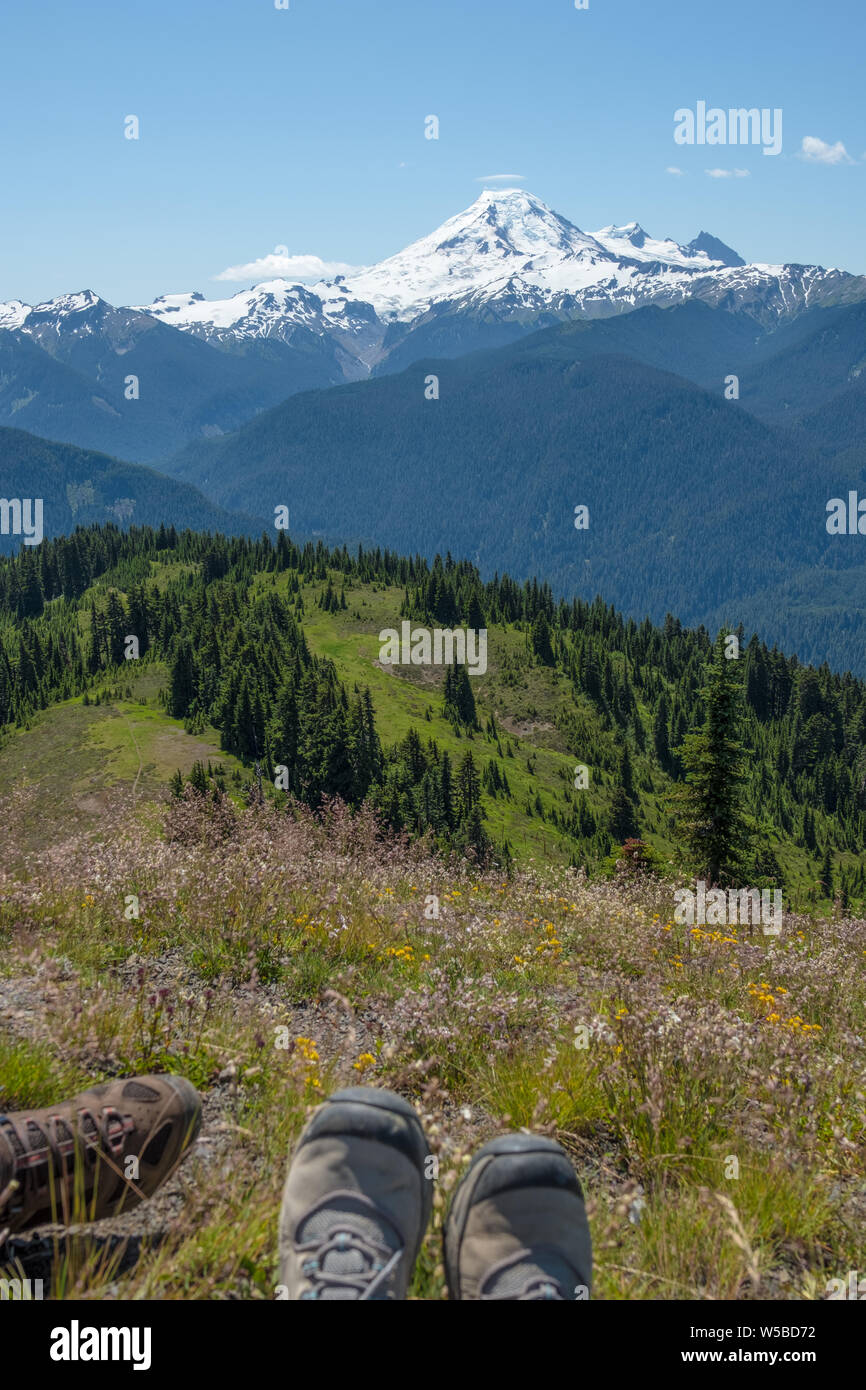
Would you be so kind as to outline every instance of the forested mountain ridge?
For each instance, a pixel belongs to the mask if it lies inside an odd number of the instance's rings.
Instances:
[[[690,631],[670,616],[661,627],[625,620],[601,601],[556,602],[549,585],[497,577],[486,584],[467,562],[402,558],[391,552],[297,547],[281,532],[276,541],[112,526],[82,529],[0,562],[0,724],[9,740],[27,739],[26,726],[57,700],[91,699],[146,668],[165,672],[159,704],[193,734],[207,723],[217,727],[225,753],[248,767],[247,796],[275,782],[279,799],[296,799],[316,808],[335,796],[356,807],[367,801],[393,829],[433,836],[440,849],[500,860],[531,855],[598,868],[617,844],[639,835],[665,864],[683,863],[673,800],[684,775],[683,744],[702,725],[713,643],[705,629]],[[866,683],[805,666],[741,632],[739,733],[748,759],[742,802],[754,832],[751,878],[775,884],[800,903],[866,897],[864,782]],[[380,632],[403,621],[428,627],[483,626],[489,633],[487,673],[471,678],[463,668],[386,666],[380,659]],[[138,661],[125,660],[130,635],[138,640]]]
[[[866,565],[860,539],[827,535],[827,502],[863,485],[865,456],[862,449],[864,306],[817,308],[759,338],[748,315],[691,303],[671,308],[649,306],[614,319],[558,325],[506,347],[449,360],[426,358],[397,375],[293,397],[224,440],[197,443],[163,465],[174,475],[194,483],[223,506],[271,513],[276,503],[290,504],[293,532],[328,543],[386,544],[431,558],[447,548],[472,558],[486,578],[503,569],[521,578],[537,574],[549,580],[557,594],[604,595],[630,616],[660,621],[671,611],[690,624],[745,624],[804,659],[866,674]],[[587,528],[574,531],[576,505],[588,507]]]
[[[123,461],[104,454],[37,437],[22,430],[0,428],[0,498],[41,503],[41,534],[48,539],[68,533],[77,525],[108,523],[158,526],[164,518],[177,526],[215,529],[231,534],[257,532],[260,524],[250,516],[232,514],[208,499],[193,485],[170,478],[146,466]],[[0,552],[15,552],[23,541],[5,515],[0,520]],[[29,515],[31,525],[35,516],[31,505]]]
[[[88,292],[68,296],[27,313],[19,325],[18,314],[5,322],[0,305],[0,424],[149,464],[190,440],[229,432],[295,391],[344,381],[336,346],[298,324],[288,341],[240,344],[233,354],[172,328],[139,311],[115,308]]]
[[[677,615],[689,625],[743,624],[804,659],[866,674],[866,571],[860,538],[827,535],[827,502],[864,485],[864,304],[812,308],[762,334],[749,315],[694,302],[666,308],[651,305],[613,318],[568,323],[524,337],[516,345],[453,359],[420,360],[401,374],[293,396],[223,439],[203,440],[164,462],[173,482],[120,462],[13,431],[0,433],[4,497],[43,495],[48,536],[101,520],[257,533],[277,505],[289,506],[293,535],[333,544],[387,545],[431,559],[447,548],[472,558],[484,574],[542,575],[560,595],[602,593],[631,617]],[[575,531],[574,508],[587,507],[587,528]],[[185,347],[226,356],[187,335]],[[0,535],[0,547],[12,549],[16,540]]]
[[[504,570],[521,578],[540,574],[561,594],[604,595],[631,616],[662,622],[668,611],[690,624],[724,622],[760,627],[771,642],[782,622],[789,647],[805,658],[864,671],[865,615],[848,601],[821,603],[822,585],[835,571],[860,572],[865,564],[857,539],[828,537],[826,504],[846,482],[844,469],[807,439],[764,425],[735,402],[669,373],[620,355],[563,358],[548,351],[549,344],[452,362],[420,362],[403,374],[293,398],[228,440],[177,459],[176,475],[199,486],[223,506],[273,514],[275,504],[290,504],[293,531],[332,543],[386,544],[431,558],[447,549],[469,556],[487,578]],[[577,505],[588,507],[588,526],[574,529]],[[435,378],[440,398],[425,398],[425,383]],[[794,592],[783,588],[796,575]]]
[[[587,234],[522,189],[485,190],[474,204],[407,248],[359,274],[308,287],[277,277],[222,300],[206,300],[200,292],[162,294],[147,307],[116,307],[91,290],[74,291],[34,305],[15,299],[0,304],[0,424],[151,464],[187,444],[227,434],[293,394],[401,370],[419,360],[450,359],[515,342],[557,323],[580,331],[581,350],[632,353],[645,362],[713,387],[721,375],[749,370],[743,397],[762,418],[785,421],[795,414],[798,398],[815,410],[839,388],[838,371],[853,366],[845,344],[863,321],[866,278],[813,265],[745,265],[737,254],[706,232],[686,245],[652,238],[636,222]],[[795,353],[764,371],[751,369],[794,344]],[[819,353],[807,342],[818,328],[825,338]]]

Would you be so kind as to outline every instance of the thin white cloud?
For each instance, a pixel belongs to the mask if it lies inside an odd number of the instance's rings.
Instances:
[[[665,172],[670,175],[677,176],[683,176],[684,172],[682,169],[676,166],[667,166]]]
[[[706,169],[705,172],[709,177],[716,179],[739,178],[745,178],[750,176],[750,171],[746,169],[735,168],[731,169],[713,168],[715,169]]]
[[[473,181],[488,184],[501,182],[512,183],[525,181],[525,176],[507,173],[495,174],[478,177]]]
[[[229,281],[240,282],[252,279],[287,278],[295,280],[315,280],[332,278],[336,275],[354,273],[359,267],[345,263],[326,261],[315,255],[290,255],[280,250],[250,262],[229,267],[211,278],[217,281]]]
[[[799,157],[808,162],[816,162],[828,165],[834,165],[855,162],[849,155],[843,143],[839,141],[832,145],[815,136],[807,136],[803,138]]]

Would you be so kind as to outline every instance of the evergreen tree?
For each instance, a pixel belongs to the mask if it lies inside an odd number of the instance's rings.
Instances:
[[[457,792],[457,806],[458,816],[461,821],[467,820],[480,802],[481,786],[474,758],[470,750],[463,757],[458,768],[456,788]]]
[[[635,803],[622,787],[616,787],[613,794],[610,821],[610,827],[611,833],[616,841],[621,844],[630,838],[637,836],[639,830]]]
[[[663,689],[657,704],[653,722],[653,747],[660,766],[666,772],[671,771],[671,753],[669,737],[669,708],[666,694]]]
[[[687,786],[680,790],[675,800],[680,837],[695,869],[710,885],[735,883],[741,868],[751,839],[742,807],[742,791],[745,780],[745,752],[739,737],[744,709],[736,662],[725,657],[725,633],[723,629],[717,637],[708,681],[701,695],[707,714],[702,730],[686,737],[679,754],[686,772]]]
[[[534,655],[543,665],[552,666],[555,659],[551,639],[551,632],[549,623],[544,613],[540,611],[533,620],[530,635],[531,644]]]
[[[208,774],[200,760],[194,762],[190,775],[189,780],[190,785],[197,791],[202,794],[206,793],[208,789]]]
[[[444,825],[448,829],[452,828],[455,823],[454,789],[451,760],[447,751],[443,750],[440,765],[439,779],[440,791],[440,800]]]
[[[25,568],[20,590],[19,612],[22,617],[29,618],[35,618],[42,614],[44,606],[44,597],[39,569],[35,559],[30,552],[25,551]]]
[[[814,851],[817,846],[814,815],[811,809],[807,806],[805,809],[803,819],[803,842],[806,848]]]
[[[484,829],[480,805],[474,806],[465,823],[465,844],[471,850],[477,862],[485,862],[489,855],[490,847],[490,841]]]
[[[462,725],[470,729],[478,728],[478,721],[475,700],[471,685],[471,679],[464,664],[446,668],[445,687],[445,717],[457,726]]]
[[[822,866],[820,882],[823,895],[827,898],[833,900],[835,892],[835,881],[831,848],[829,842],[826,845]]]
[[[633,770],[630,752],[628,743],[624,743],[620,761],[619,781],[623,790],[629,798],[634,799],[634,789]]]
[[[186,716],[195,697],[195,662],[191,642],[185,638],[177,644],[170,667],[169,688],[169,711],[176,718],[182,718]]]

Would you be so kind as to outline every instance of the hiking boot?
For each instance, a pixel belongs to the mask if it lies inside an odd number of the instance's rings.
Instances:
[[[404,1299],[432,1208],[432,1182],[424,1177],[428,1147],[420,1121],[411,1105],[389,1090],[353,1086],[336,1092],[319,1107],[301,1134],[292,1157],[284,1189],[280,1221],[280,1279],[289,1299],[392,1301]]]
[[[198,1134],[201,1121],[201,1101],[191,1083],[178,1076],[152,1075],[103,1082],[55,1106],[0,1115],[0,1227],[15,1232],[48,1223],[76,1224],[115,1215],[132,1208],[155,1191],[173,1171]]]
[[[454,1300],[573,1301],[589,1298],[593,1254],[581,1187],[571,1161],[558,1143],[542,1137],[520,1133],[501,1137],[483,1146],[473,1159],[454,1196],[445,1226],[444,1251],[449,1297]]]

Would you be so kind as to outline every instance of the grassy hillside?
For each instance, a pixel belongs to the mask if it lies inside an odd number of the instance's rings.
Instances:
[[[81,696],[61,702],[35,717],[29,727],[10,731],[0,747],[0,799],[13,799],[16,807],[15,869],[24,872],[30,855],[65,839],[71,825],[100,834],[116,792],[128,792],[143,816],[164,800],[170,779],[177,769],[188,776],[196,761],[221,765],[243,782],[250,774],[232,755],[220,750],[218,731],[210,727],[192,736],[160,707],[156,697],[165,684],[165,668],[157,662],[138,672],[124,673],[124,683],[105,688],[99,704],[84,702]],[[6,852],[7,867],[12,866],[11,845]]]
[[[82,695],[62,702],[35,716],[28,728],[10,731],[0,749],[0,797],[26,787],[30,848],[44,848],[62,834],[71,806],[98,828],[112,788],[134,790],[140,803],[163,800],[176,769],[188,775],[196,761],[221,763],[247,788],[252,782],[251,769],[220,747],[220,732],[210,725],[189,734],[182,720],[171,717],[157,699],[168,683],[166,664],[157,660],[126,668],[102,684],[102,703],[84,705]],[[476,735],[471,744],[480,759],[495,761],[507,775],[514,796],[508,801],[485,797],[488,828],[498,843],[507,838],[519,860],[535,858],[568,864],[574,855],[575,843],[559,829],[523,808],[540,796],[547,809],[556,803],[567,809],[576,761],[554,721],[569,697],[567,681],[547,669],[528,667],[516,687],[501,680],[502,659],[525,653],[525,634],[507,629],[489,634],[489,675],[473,680],[481,718],[494,715],[514,756],[497,757],[494,740]],[[468,742],[443,715],[442,672],[434,668],[384,667],[379,663],[379,631],[400,624],[401,589],[395,586],[361,585],[349,589],[352,605],[347,613],[327,613],[317,606],[328,584],[318,579],[302,586],[307,610],[302,627],[313,651],[333,661],[341,680],[350,688],[356,683],[371,689],[382,739],[397,744],[415,727],[459,759]],[[600,816],[607,814],[612,778],[603,775],[583,795]],[[285,595],[290,577],[258,576],[251,588],[253,595],[274,588]],[[651,792],[644,796],[646,821],[661,820]],[[172,581],[172,566],[158,566],[154,576],[162,586]],[[112,586],[100,580],[83,598],[104,595]],[[55,769],[62,764],[64,796],[58,800]],[[647,830],[648,836],[670,850],[670,841]],[[595,736],[601,737],[599,722],[586,712]],[[82,635],[88,631],[88,613],[79,613]]]
[[[498,757],[493,739],[471,741],[480,759],[492,759],[507,774],[513,795],[509,802],[487,797],[485,807],[490,832],[499,843],[506,837],[521,860],[533,856],[568,863],[575,849],[565,835],[522,809],[538,795],[549,805],[555,801],[567,808],[566,788],[574,781],[575,756],[567,750],[567,740],[556,727],[556,716],[567,697],[566,681],[544,668],[529,668],[517,687],[506,685],[501,678],[503,660],[524,654],[525,636],[512,628],[488,635],[488,675],[472,679],[482,724],[493,714],[504,735],[499,741],[512,748],[514,756]],[[381,736],[389,742],[401,742],[413,727],[433,738],[457,760],[466,749],[466,738],[458,736],[443,714],[442,671],[435,668],[387,667],[379,664],[380,631],[399,626],[403,591],[396,587],[360,586],[346,590],[350,605],[347,613],[327,613],[315,606],[325,591],[327,580],[305,586],[307,616],[303,626],[311,648],[333,660],[344,684],[370,686]],[[605,810],[610,797],[604,784],[588,789],[588,800],[596,811]]]
[[[44,553],[42,582],[28,553],[0,573],[0,730],[0,794],[26,786],[32,805],[33,845],[51,843],[71,805],[97,822],[111,787],[131,788],[142,806],[164,798],[173,774],[220,761],[224,788],[239,802],[249,798],[258,774],[266,794],[277,797],[275,769],[289,762],[292,796],[316,808],[336,794],[356,807],[367,799],[393,828],[432,834],[446,852],[466,847],[428,808],[421,775],[406,764],[413,738],[435,774],[446,757],[455,775],[468,760],[475,770],[481,832],[493,857],[599,869],[626,836],[639,834],[669,873],[684,867],[671,800],[684,775],[676,747],[703,722],[702,690],[711,649],[705,632],[689,633],[671,619],[664,630],[628,624],[601,604],[557,608],[548,590],[479,584],[472,567],[430,568],[385,556],[350,559],[346,553],[199,537],[86,531]],[[838,894],[844,905],[866,901],[861,780],[866,734],[866,686],[803,668],[742,635],[743,740],[749,768],[743,798],[766,854],[749,879],[783,887],[791,907],[827,909]],[[447,706],[443,667],[381,664],[379,634],[413,611],[412,623],[436,625],[440,619],[415,613],[423,590],[429,602],[487,611],[488,670],[469,679],[475,709],[468,723]],[[352,724],[361,698],[369,700],[373,762],[360,780]],[[76,597],[46,598],[41,583],[72,583]],[[125,632],[140,634],[140,659],[124,661]],[[537,622],[551,635],[547,657],[535,650]],[[56,769],[63,766],[63,795],[59,796]]]
[[[509,801],[487,797],[484,805],[490,829],[497,841],[507,838],[518,860],[569,864],[576,854],[570,835],[524,808],[540,797],[546,814],[555,806],[564,812],[581,796],[603,823],[608,818],[620,744],[589,700],[580,703],[580,725],[588,747],[607,751],[611,769],[596,768],[588,789],[571,793],[580,747],[563,727],[566,714],[575,708],[571,683],[562,673],[526,661],[526,633],[513,627],[489,631],[488,675],[472,679],[482,723],[492,715],[514,749],[514,758],[498,758],[489,735],[477,750],[480,759],[493,759],[507,775],[515,796]],[[378,662],[380,630],[399,625],[402,591],[396,588],[349,587],[350,612],[329,614],[313,607],[326,588],[325,580],[310,585],[305,631],[313,648],[334,660],[343,681],[371,686],[383,736],[396,743],[424,719],[423,729],[458,758],[464,745],[442,714],[441,673],[413,668],[382,668]],[[641,836],[665,857],[676,853],[675,833],[668,812],[672,784],[651,757],[635,750],[636,788]],[[810,902],[831,906],[820,894],[819,868],[811,854],[782,834],[774,834],[773,847],[783,870],[787,901],[802,908]],[[853,870],[865,861],[863,852],[841,851],[833,860],[837,870]],[[510,660],[524,660],[518,681],[509,678],[504,666]],[[640,716],[650,740],[652,721],[650,707],[640,704]]]

